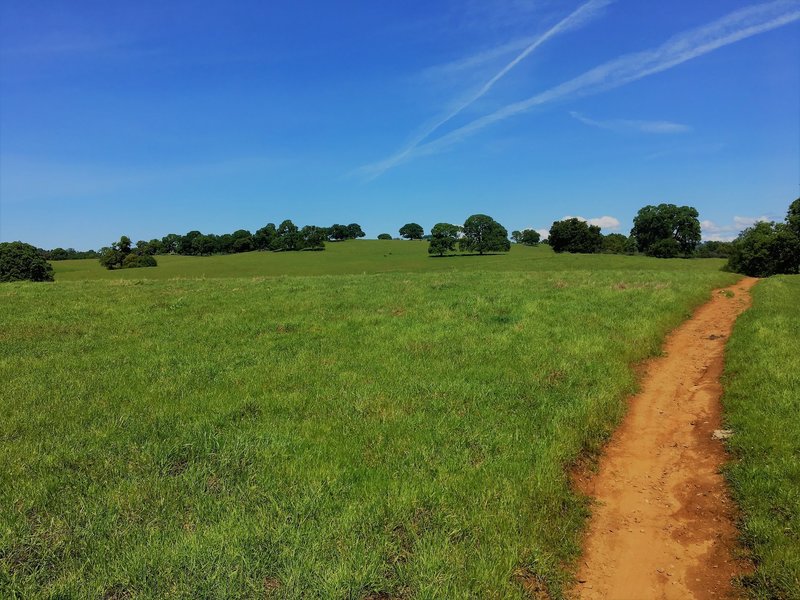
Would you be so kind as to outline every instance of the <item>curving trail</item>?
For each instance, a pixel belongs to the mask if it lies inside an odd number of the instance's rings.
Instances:
[[[736,319],[750,304],[749,290],[759,280],[746,277],[728,289],[715,291],[711,300],[667,337],[664,356],[647,361],[639,393],[631,399],[628,414],[604,451],[597,475],[584,480],[576,477],[576,484],[596,501],[585,542],[574,597],[584,599],[717,599],[737,596],[730,578],[742,573],[746,566],[735,558],[736,541],[735,516],[720,469],[725,460],[724,444],[711,436],[721,427],[720,395],[724,345]]]

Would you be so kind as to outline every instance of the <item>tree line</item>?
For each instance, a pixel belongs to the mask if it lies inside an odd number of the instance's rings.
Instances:
[[[603,235],[600,228],[581,219],[571,218],[553,222],[547,239],[541,240],[539,232],[529,229],[512,231],[511,238],[517,244],[532,246],[542,243],[549,244],[555,252],[633,254],[641,253],[657,258],[696,257],[728,258],[727,269],[752,276],[800,273],[800,197],[790,204],[784,222],[760,222],[745,230],[732,242],[710,241],[701,244],[701,230],[698,211],[693,207],[670,204],[648,205],[638,210],[629,236],[617,233]],[[52,281],[52,268],[47,261],[81,258],[97,258],[108,269],[156,266],[155,254],[203,255],[236,253],[257,250],[282,251],[323,250],[326,243],[366,237],[362,229],[357,223],[327,227],[307,226],[299,228],[288,219],[277,225],[270,223],[253,233],[246,230],[220,235],[191,231],[184,235],[172,234],[148,241],[140,240],[134,245],[126,236],[98,252],[59,248],[45,250],[20,242],[0,243],[0,282],[27,279],[35,281]],[[456,252],[482,254],[493,252],[507,252],[511,245],[507,229],[487,214],[471,215],[462,225],[438,222],[427,236],[422,226],[416,223],[407,223],[399,229],[400,236],[409,240],[428,240],[428,254],[440,256]],[[378,239],[392,239],[388,233],[381,233]]]
[[[336,224],[326,227],[307,225],[300,228],[290,220],[285,220],[277,226],[273,223],[269,223],[254,233],[244,229],[220,235],[203,233],[195,229],[183,235],[171,233],[160,239],[136,242],[135,247],[142,253],[151,255],[160,254],[174,254],[198,256],[247,252],[256,250],[282,252],[280,251],[324,250],[325,242],[333,242],[360,238],[366,236],[358,223],[352,223],[348,225]]]

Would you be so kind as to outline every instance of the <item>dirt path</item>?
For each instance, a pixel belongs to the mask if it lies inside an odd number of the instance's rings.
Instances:
[[[726,290],[715,291],[712,300],[697,310],[692,317],[669,335],[665,344],[665,355],[647,362],[640,392],[631,399],[629,412],[602,455],[597,476],[576,481],[579,486],[596,499],[574,595],[583,599],[645,599],[732,598],[736,593],[730,581],[744,567],[732,558],[736,536],[732,509],[723,478],[718,472],[726,457],[722,442],[711,437],[720,426],[720,402],[724,347],[736,317],[750,305],[749,289],[758,281],[747,277]]]

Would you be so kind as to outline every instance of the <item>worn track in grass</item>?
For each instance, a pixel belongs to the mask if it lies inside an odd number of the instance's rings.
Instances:
[[[747,277],[728,289],[720,290],[667,338],[664,355],[646,363],[640,392],[631,399],[628,415],[603,452],[596,477],[576,477],[576,484],[596,500],[573,595],[583,599],[645,599],[728,598],[737,596],[732,579],[746,568],[737,557],[735,515],[720,468],[725,460],[724,444],[712,435],[721,425],[720,401],[724,346],[738,315],[750,305],[749,289],[758,281]]]

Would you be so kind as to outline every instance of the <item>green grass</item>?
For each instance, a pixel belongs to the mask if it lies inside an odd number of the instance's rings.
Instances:
[[[800,417],[800,280],[800,276],[779,276],[760,281],[753,291],[754,306],[738,320],[726,351],[726,380],[724,402],[726,423],[736,432],[728,444],[735,460],[726,470],[742,513],[742,535],[756,562],[756,573],[746,581],[753,598],[800,598]]]
[[[312,254],[254,254],[204,259],[165,258],[159,268],[109,273],[88,267],[86,277],[188,276],[184,279],[65,281],[83,261],[61,264],[55,284],[5,284],[0,289],[0,552],[0,597],[231,598],[363,598],[373,594],[417,598],[523,598],[520,576],[539,578],[559,598],[577,553],[587,513],[586,501],[571,491],[565,469],[584,452],[596,451],[620,417],[635,380],[629,364],[658,351],[664,334],[709,296],[710,289],[736,280],[707,261],[671,261],[626,257],[555,256],[546,249],[516,249],[510,256],[434,259],[407,253],[390,267],[434,271],[374,274],[390,265],[369,252],[377,243],[355,242]],[[339,269],[373,274],[262,277],[284,269],[334,271],[336,251],[343,253]],[[249,277],[194,279],[203,263]],[[398,252],[424,252],[423,244],[388,242]]]
[[[97,279],[138,279],[209,278],[298,275],[330,275],[402,272],[522,271],[552,271],[562,269],[607,270],[690,270],[718,271],[726,261],[719,259],[704,259],[687,262],[682,259],[654,259],[641,256],[555,254],[548,246],[532,247],[513,245],[510,253],[494,255],[431,257],[427,254],[427,242],[360,240],[328,244],[323,252],[292,252],[282,253],[260,252],[202,257],[178,256],[157,256],[159,267],[143,269],[105,270],[95,259],[60,261],[53,262],[56,277],[58,281]]]

